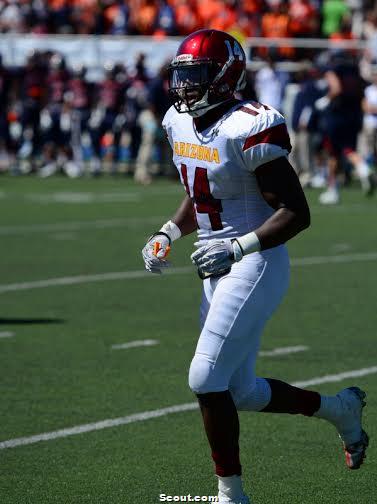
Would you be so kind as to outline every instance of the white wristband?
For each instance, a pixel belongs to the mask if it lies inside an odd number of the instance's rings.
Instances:
[[[169,236],[172,242],[181,237],[182,234],[179,228],[175,223],[170,220],[162,226],[162,227],[159,231],[163,232]]]
[[[261,246],[258,237],[255,232],[251,232],[241,237],[236,239],[242,249],[244,255],[259,251],[261,250]]]

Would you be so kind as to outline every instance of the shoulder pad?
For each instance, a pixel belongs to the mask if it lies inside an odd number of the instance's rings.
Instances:
[[[291,150],[291,146],[288,132],[284,117],[275,109],[269,106],[258,104],[254,102],[249,102],[241,105],[238,110],[245,115],[245,120],[239,120],[237,141],[238,147],[242,153],[242,157],[248,169],[254,171],[257,167],[280,157],[286,157]]]
[[[171,126],[178,113],[174,107],[175,106],[171,106],[167,111],[162,121],[162,127],[166,130]]]
[[[242,121],[239,130],[239,139],[242,140],[242,150],[244,151],[261,143],[267,143],[277,145],[285,149],[289,152],[291,148],[284,116],[275,109],[269,106],[254,102],[248,102],[241,105],[238,110],[251,118]]]

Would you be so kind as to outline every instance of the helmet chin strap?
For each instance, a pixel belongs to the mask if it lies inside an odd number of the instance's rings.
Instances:
[[[199,109],[200,110],[189,110],[187,111],[189,115],[195,118],[200,117],[207,113],[210,110],[220,105],[222,103],[215,103],[217,104],[209,105],[207,107]]]
[[[228,100],[225,100],[221,102],[210,105],[205,106],[208,102],[208,90],[201,99],[195,105],[196,107],[200,107],[201,108],[195,110],[191,110],[187,108],[187,113],[192,117],[197,118],[202,116],[206,114],[208,111],[213,109]]]

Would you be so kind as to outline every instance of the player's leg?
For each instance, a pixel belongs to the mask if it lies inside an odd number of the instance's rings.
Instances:
[[[239,427],[238,414],[232,398],[229,391],[201,394],[197,394],[199,404],[208,441],[210,445],[214,462],[219,459],[219,468],[216,467],[216,474],[220,476],[224,485],[228,477],[234,480],[233,475],[241,475],[241,470],[238,441],[239,435]],[[200,328],[203,330],[208,314],[218,279],[207,279],[203,284],[202,298],[200,308]],[[241,479],[238,477],[233,485],[233,495],[243,496],[243,492]],[[221,458],[224,458],[225,462],[221,464]],[[221,422],[217,421],[221,418]]]
[[[252,349],[259,346],[260,324],[269,318],[282,299],[288,284],[288,261],[285,248],[271,252],[266,252],[264,257],[258,253],[232,268],[232,272],[221,279],[206,279],[204,289],[202,317],[205,322],[191,366],[189,379],[190,387],[197,394],[203,416],[203,420],[219,479],[219,492],[220,502],[249,502],[243,493],[240,476],[241,472],[238,443],[239,428],[237,411],[229,389],[230,378]],[[207,317],[205,307],[210,305]]]
[[[319,410],[321,402],[321,397],[319,393],[298,388],[277,379],[257,377],[255,375],[255,364],[257,353],[253,349],[249,355],[232,377],[230,384],[230,391],[237,408],[237,410],[248,411],[300,414],[307,416],[312,416]]]
[[[363,191],[366,196],[372,195],[375,189],[375,182],[373,170],[370,164],[367,160],[368,158],[361,155],[358,149],[358,142],[359,134],[362,128],[363,118],[361,110],[358,115],[356,110],[352,117],[353,121],[346,121],[347,127],[345,134],[343,134],[343,153],[348,160],[353,166],[357,175],[360,180],[361,186]]]
[[[368,196],[372,195],[375,189],[374,177],[373,176],[373,171],[370,165],[366,161],[357,151],[352,148],[345,149],[345,155],[348,160],[353,166],[358,177],[359,177],[362,189],[364,193]]]
[[[338,155],[331,154],[328,159],[328,166],[327,189],[319,195],[319,202],[322,204],[336,204],[340,201],[338,182],[338,178],[340,159]]]
[[[346,456],[346,463],[349,468],[356,469],[362,464],[368,444],[368,437],[362,428],[362,409],[365,404],[363,400],[366,394],[354,387],[343,390],[335,396],[326,396],[313,391],[305,390],[276,379],[256,377],[254,373],[256,356],[256,351],[252,350],[247,358],[231,378],[230,389],[237,410],[276,413],[301,414],[309,417],[313,416],[327,420],[335,426],[343,442]]]

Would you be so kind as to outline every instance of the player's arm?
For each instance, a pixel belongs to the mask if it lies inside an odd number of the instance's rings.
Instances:
[[[310,213],[306,198],[296,174],[286,157],[281,157],[259,166],[254,171],[260,191],[264,199],[276,212],[258,228],[251,232],[232,241],[235,261],[241,260],[243,256],[250,253],[275,247],[284,243],[305,229],[310,226]]]
[[[142,254],[146,269],[152,273],[161,273],[161,269],[170,265],[166,260],[171,248],[172,242],[181,237],[189,234],[197,229],[197,224],[192,199],[188,196],[186,196],[177,210],[173,218],[164,224],[160,230],[151,235],[142,251]]]
[[[310,213],[306,198],[294,169],[285,157],[281,157],[277,159],[256,168],[255,173],[260,191],[263,197],[270,207],[274,209],[275,213],[257,229],[254,231],[259,241],[261,250],[267,249],[277,246],[286,242],[305,229],[310,226]]]
[[[197,229],[197,223],[193,203],[192,199],[187,195],[186,195],[181,204],[177,210],[172,220],[180,230],[182,236],[190,234]]]

